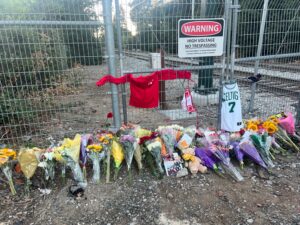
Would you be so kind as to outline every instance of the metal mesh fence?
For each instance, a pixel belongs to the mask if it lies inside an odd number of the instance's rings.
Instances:
[[[141,109],[128,106],[130,91],[129,84],[125,84],[125,91],[118,85],[119,108],[122,108],[122,96],[126,95],[128,121],[152,128],[162,124],[175,123],[186,125],[194,124],[199,121],[199,126],[216,125],[217,119],[220,79],[225,68],[224,79],[233,78],[237,80],[241,91],[243,111],[245,116],[265,116],[285,110],[296,112],[298,106],[299,92],[300,4],[298,0],[281,1],[277,0],[238,0],[120,0],[120,13],[115,14],[116,6],[112,7],[114,40],[108,40],[115,43],[116,51],[118,45],[117,30],[121,29],[121,56],[116,58],[117,76],[132,72],[136,76],[149,74],[154,71],[166,68],[191,71],[193,83],[183,79],[168,80],[160,83],[160,103],[157,109]],[[49,136],[60,138],[79,132],[90,132],[111,121],[107,121],[106,114],[112,110],[111,90],[108,84],[97,89],[95,82],[104,75],[109,73],[106,53],[102,1],[90,0],[53,0],[45,2],[38,0],[30,2],[20,0],[12,2],[0,1],[0,142],[42,142]],[[227,48],[224,56],[182,59],[178,57],[178,19],[223,18],[225,15],[228,34]],[[181,102],[186,87],[190,87],[197,112],[189,114],[181,110]],[[234,10],[236,5],[240,5],[237,21],[236,42],[234,49],[231,42],[234,35]],[[258,73],[264,75],[254,88],[248,77]],[[234,77],[231,76],[230,69],[234,58]],[[267,5],[265,24],[263,20],[264,5]],[[251,98],[254,104],[249,114],[250,105]],[[120,15],[120,27],[117,26],[118,15]],[[150,53],[162,53],[159,57]],[[127,113],[123,108],[121,117]],[[261,32],[262,23],[266,28]],[[260,45],[261,53],[257,54]],[[235,48],[235,55],[231,54]]]
[[[59,1],[53,0],[48,2],[40,1],[15,1],[11,4],[6,1],[1,7],[0,20],[0,142],[43,142],[49,136],[58,137],[67,136],[71,133],[88,130],[95,126],[95,122],[102,119],[99,110],[107,105],[107,111],[111,110],[109,99],[100,105],[101,98],[105,98],[105,92],[95,88],[95,83],[101,71],[107,68],[102,66],[103,44],[103,24],[100,13],[99,1]]]
[[[124,51],[125,54],[124,67],[125,72],[134,72],[136,76],[149,74],[153,71],[168,68],[178,70],[188,70],[192,72],[192,80],[196,83],[190,83],[186,80],[179,79],[160,83],[160,104],[159,108],[150,110],[140,109],[129,107],[128,120],[134,122],[143,122],[144,126],[154,127],[164,124],[171,123],[175,123],[187,125],[195,124],[198,116],[199,123],[204,126],[216,123],[217,112],[218,90],[219,77],[221,73],[220,66],[220,57],[211,57],[199,59],[186,59],[178,58],[178,22],[180,19],[203,18],[224,18],[224,1],[220,0],[208,1],[203,2],[199,1],[195,1],[193,6],[190,1],[186,0],[166,1],[134,1],[124,0],[122,6],[122,32]],[[188,86],[192,92],[192,96],[198,112],[190,114],[181,109],[181,102],[184,92]],[[152,53],[159,53],[165,55],[162,57],[153,55]],[[212,69],[202,69],[207,65]]]
[[[262,79],[257,84],[252,112],[249,116],[255,115],[265,117],[273,113],[277,113],[281,111],[291,111],[295,113],[298,106],[297,101],[299,94],[300,81],[299,72],[299,47],[300,29],[299,25],[300,15],[300,1],[285,1],[273,0],[271,1],[240,1],[241,5],[241,10],[239,14],[237,37],[237,62],[235,68],[235,73],[236,77],[241,79],[240,85],[244,85],[242,95],[244,102],[250,101],[251,89],[247,87],[250,84],[246,84],[245,79],[256,72],[262,74]],[[260,36],[262,40],[261,51],[260,55],[256,54],[259,47],[259,42]],[[249,104],[244,104],[244,113],[249,112]],[[260,28],[264,22],[265,26],[262,34]],[[263,11],[267,14],[265,20],[263,18]]]

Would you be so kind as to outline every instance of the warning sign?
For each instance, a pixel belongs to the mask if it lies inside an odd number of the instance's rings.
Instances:
[[[181,58],[195,57],[216,56],[221,56],[223,53],[223,45],[224,37],[223,33],[224,23],[224,19],[204,19],[206,20],[197,19],[193,20],[189,19],[181,19],[178,23],[178,56]]]

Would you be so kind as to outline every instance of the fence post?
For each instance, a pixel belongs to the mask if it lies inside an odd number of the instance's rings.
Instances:
[[[260,28],[259,39],[257,50],[257,57],[260,57],[262,49],[264,34],[265,25],[267,16],[268,8],[268,4],[269,0],[264,0],[263,10],[261,22]],[[256,82],[253,82],[251,85],[251,95],[249,104],[248,113],[252,113],[253,112],[254,100],[256,88]],[[255,63],[254,72],[254,76],[256,76],[258,72],[259,62],[259,60],[256,60]]]
[[[116,76],[115,59],[115,52],[113,28],[112,19],[112,1],[110,0],[102,0],[103,10],[103,14],[105,29],[105,41],[106,51],[108,55],[109,72],[112,76]],[[118,94],[118,90],[116,85],[111,83],[112,108],[113,109],[114,123],[114,128],[120,128],[121,124],[119,107]]]
[[[298,103],[296,107],[297,107],[296,110],[296,123],[295,121],[296,125],[296,126],[300,126],[300,93],[298,96]]]
[[[219,81],[219,97],[218,112],[217,123],[217,127],[220,131],[221,127],[221,112],[222,108],[223,90],[223,82],[225,73],[226,59],[226,52],[227,36],[228,32],[227,30],[228,22],[229,10],[230,10],[229,6],[231,2],[231,0],[225,0],[224,18],[225,24],[223,30],[224,28],[224,40],[223,49],[223,53],[221,61],[222,66],[221,75]]]
[[[238,0],[234,0],[233,10],[232,27],[232,34],[231,41],[232,39],[231,48],[231,67],[230,80],[233,80],[234,76],[235,57],[236,43],[237,28],[238,12],[239,6],[239,2]]]
[[[121,15],[120,11],[119,0],[115,0],[116,16],[116,26],[118,41],[119,60],[120,62],[120,74],[122,77],[124,73],[122,72],[124,71],[123,66],[123,62],[122,43],[121,29],[120,20],[121,22],[120,13]],[[127,108],[126,97],[126,93],[125,84],[123,84],[121,85],[122,97],[122,101],[123,119],[125,124],[127,124]]]

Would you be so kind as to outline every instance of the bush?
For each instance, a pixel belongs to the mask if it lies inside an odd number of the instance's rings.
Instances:
[[[34,28],[24,29],[20,27],[9,27],[0,31],[0,80],[1,84],[0,93],[0,112],[2,116],[0,120],[0,127],[10,127],[10,135],[18,136],[22,132],[19,128],[35,122],[36,118],[40,113],[42,108],[45,109],[42,103],[37,103],[38,98],[31,98],[32,94],[52,86],[62,71],[67,69],[67,51],[60,34],[56,30],[52,29],[42,30]]]

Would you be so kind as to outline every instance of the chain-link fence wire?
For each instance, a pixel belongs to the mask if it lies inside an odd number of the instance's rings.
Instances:
[[[160,103],[158,108],[149,110],[145,109],[139,109],[129,106],[128,111],[128,120],[131,122],[139,122],[148,127],[156,127],[164,124],[175,123],[185,125],[196,124],[197,117],[196,113],[189,113],[182,110],[181,103],[184,94],[185,88],[189,87],[192,92],[192,96],[198,112],[199,120],[200,125],[205,126],[212,124],[216,124],[217,112],[218,91],[219,78],[221,71],[220,57],[191,58],[183,59],[178,57],[178,21],[181,19],[192,19],[192,15],[194,10],[194,18],[224,18],[224,1],[220,0],[208,1],[195,1],[193,6],[191,0],[159,1],[146,0],[142,1],[132,0],[123,0],[121,3],[122,32],[124,51],[125,55],[124,62],[124,71],[133,73],[137,76],[141,75],[145,76],[154,71],[162,69],[163,67],[178,70],[188,70],[192,72],[192,78],[193,82],[188,83],[188,81],[179,79],[160,82]],[[164,57],[152,55],[150,53],[162,53]],[[203,66],[210,66],[210,69],[199,69]]]
[[[300,68],[299,64],[300,32],[300,2],[296,0],[283,1],[277,0],[269,0],[266,5],[267,13],[265,23],[265,28],[262,37],[261,55],[257,59],[258,73],[262,75],[261,79],[257,84],[252,112],[248,115],[251,92],[246,81],[248,76],[255,76],[255,65],[260,34],[260,28],[262,24],[264,0],[257,0],[255,1],[240,1],[241,7],[239,15],[237,38],[237,61],[235,69],[235,76],[239,79],[242,86],[242,98],[245,103],[243,110],[246,116],[254,116],[266,117],[271,114],[283,111],[289,111],[296,113],[298,105],[297,102],[299,94],[300,82],[300,78],[299,74]]]
[[[74,0],[28,1],[21,0],[17,1],[1,1],[0,18],[0,142],[16,143],[45,142],[47,137],[62,138],[78,132],[85,132],[97,127],[106,117],[106,113],[111,110],[110,96],[106,93],[108,89],[100,90],[95,87],[95,82],[99,77],[99,73],[106,73],[107,69],[102,57],[104,55],[103,24],[100,1],[88,0]]]
[[[105,57],[103,16],[100,1],[86,0],[59,0],[26,2],[21,0],[10,2],[2,0],[0,15],[0,66],[0,116],[1,142],[13,142],[43,141],[51,135],[60,138],[79,132],[90,132],[106,122],[106,115],[111,109],[111,101],[109,84],[100,88],[95,88],[95,81],[108,72]],[[192,0],[153,1],[149,0],[120,0],[121,14],[121,25],[124,60],[123,73],[129,72],[146,75],[157,69],[152,69],[150,53],[164,51],[165,67],[175,69],[187,69],[191,71],[194,84],[190,84],[191,90],[195,84],[194,101],[197,105],[200,127],[216,123],[219,78],[221,73],[221,57],[179,59],[177,55],[178,33],[178,19],[192,19]],[[295,111],[293,106],[297,103],[296,93],[299,88],[298,64],[299,54],[299,2],[295,0],[285,1],[274,0],[269,2],[263,42],[262,55],[258,71],[264,76],[257,86],[254,108],[255,115],[264,116],[284,110]],[[239,0],[240,8],[238,19],[235,77],[239,82],[244,112],[247,112],[250,95],[250,84],[247,78],[253,74],[255,60],[258,44],[262,13],[263,0],[256,1]],[[177,123],[187,125],[196,123],[196,114],[182,113],[180,104],[184,91],[188,84],[185,80],[165,81],[165,88],[160,94],[166,94],[158,109],[140,109],[128,106],[128,121],[151,127],[169,123]],[[194,18],[220,18],[224,16],[225,0],[194,0]],[[130,93],[127,85],[127,104]],[[114,41],[117,47],[117,34]],[[121,87],[118,94],[121,100]],[[113,7],[114,24],[115,16]]]

